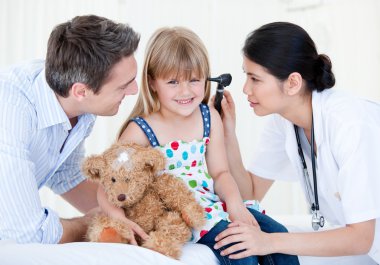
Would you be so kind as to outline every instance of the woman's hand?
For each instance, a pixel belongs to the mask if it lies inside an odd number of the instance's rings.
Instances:
[[[224,134],[227,136],[230,134],[235,134],[236,123],[236,119],[235,104],[232,97],[230,92],[228,91],[224,91],[224,97],[221,103],[221,105],[223,112],[222,118],[224,130]]]
[[[224,131],[224,135],[228,135],[232,133],[235,133],[236,121],[235,105],[232,97],[230,92],[226,90],[224,92],[224,96],[221,102],[222,111],[222,115],[221,115],[223,123]],[[210,107],[214,108],[214,106],[215,96],[212,96],[210,100]]]
[[[240,221],[236,221],[228,225],[227,229],[220,233],[215,239],[217,242],[214,246],[215,249],[218,249],[229,244],[234,243],[234,245],[229,247],[220,252],[222,256],[227,256],[231,259],[239,259],[254,255],[264,255],[272,253],[271,248],[272,248],[270,239],[269,234],[265,233],[261,231],[259,226],[256,226],[244,223]],[[230,254],[238,251],[243,251],[236,254]]]

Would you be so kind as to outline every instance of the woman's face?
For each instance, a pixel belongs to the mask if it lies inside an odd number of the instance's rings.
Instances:
[[[243,70],[246,75],[246,81],[243,88],[243,93],[247,95],[248,102],[253,109],[256,115],[263,116],[274,113],[281,113],[281,110],[285,107],[284,94],[282,90],[282,82],[275,77],[271,74],[262,66],[250,60],[244,56],[243,59]]]

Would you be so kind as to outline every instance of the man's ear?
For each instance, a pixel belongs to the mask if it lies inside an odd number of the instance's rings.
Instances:
[[[301,91],[303,84],[303,79],[301,75],[297,72],[292,72],[284,82],[284,93],[290,96],[296,95],[297,94]]]
[[[83,161],[81,169],[83,174],[90,179],[97,181],[99,181],[101,176],[102,170],[105,166],[105,162],[102,156],[100,155],[96,156],[94,155],[87,158]]]
[[[90,91],[87,85],[86,85],[82,83],[77,82],[76,84],[75,82],[71,88],[71,92],[70,93],[73,97],[79,101],[81,101],[87,96]]]

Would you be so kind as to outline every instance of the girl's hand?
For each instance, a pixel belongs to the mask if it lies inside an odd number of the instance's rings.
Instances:
[[[227,207],[229,215],[230,218],[232,222],[239,221],[249,225],[258,226],[259,228],[259,226],[255,218],[254,217],[244,205],[242,204],[241,206],[235,207],[237,206],[232,207]]]
[[[215,239],[216,243],[214,246],[215,249],[218,249],[229,244],[236,243],[225,250],[221,251],[221,256],[227,256],[231,259],[239,259],[254,255],[266,255],[272,253],[271,248],[271,242],[270,238],[268,234],[261,231],[259,226],[255,226],[241,222],[242,221],[236,221],[228,225],[227,229],[220,233]],[[236,252],[241,250],[242,252],[235,254],[231,254]]]
[[[137,234],[138,235],[144,240],[148,239],[149,237],[139,225],[132,221],[127,218],[126,217],[123,209],[111,204],[108,200],[107,195],[102,185],[98,185],[97,197],[100,209],[108,216],[112,218],[118,219],[131,229],[133,231],[133,235]],[[130,239],[130,244],[135,245],[137,245],[137,243],[134,236]]]
[[[133,233],[138,235],[139,236],[144,240],[147,240],[149,237],[145,232],[139,225],[125,217],[121,220],[133,231]],[[137,245],[136,239],[133,235],[130,239],[130,244],[138,246]]]
[[[136,234],[142,238],[143,240],[147,240],[149,237],[141,227],[137,224],[124,216],[124,211],[114,211],[112,213],[110,212],[107,213],[107,215],[118,220],[122,222],[133,231],[133,236],[130,238],[127,239],[130,240],[130,244],[135,245],[137,245],[137,242],[134,235]]]

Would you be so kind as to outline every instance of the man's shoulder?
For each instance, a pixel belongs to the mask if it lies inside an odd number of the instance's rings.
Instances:
[[[44,60],[32,60],[30,61],[29,61],[18,64],[13,65],[8,68],[1,71],[1,77],[2,81],[6,81],[11,82],[15,84],[20,83],[24,83],[27,81],[32,81],[43,71],[45,67],[45,63]]]
[[[7,104],[2,104],[3,108],[7,108],[12,105],[14,108],[18,108],[20,113],[34,113],[35,111],[34,101],[35,97],[32,87],[36,79],[41,73],[44,69],[44,60],[34,60],[11,66],[8,68],[0,71],[0,100]]]

